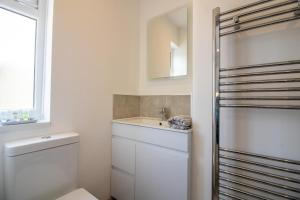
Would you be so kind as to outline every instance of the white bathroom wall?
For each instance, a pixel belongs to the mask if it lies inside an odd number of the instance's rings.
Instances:
[[[220,6],[222,11],[255,1],[253,0],[242,1],[228,0],[221,1],[217,0],[194,0],[194,54],[193,101],[192,108],[194,124],[193,137],[192,192],[192,200],[206,200],[211,199],[211,181],[212,117],[212,28],[212,11],[215,7]],[[221,125],[222,131],[221,146],[238,148],[242,150],[300,160],[299,153],[300,149],[296,141],[300,140],[299,130],[300,126],[298,122],[300,117],[299,111],[284,111],[245,109],[240,109],[238,112],[231,109],[222,109],[222,118]],[[232,36],[222,39],[222,57],[221,62],[222,67],[226,67],[236,65],[250,64],[286,60],[299,59],[300,44],[299,39],[300,32],[299,23],[294,22],[274,27],[270,29],[262,29]]]
[[[83,1],[77,0],[56,0],[54,11],[53,56],[51,102],[51,124],[31,125],[10,129],[0,129],[0,171],[3,171],[3,144],[8,141],[51,133],[58,133],[68,131],[75,131],[81,134],[80,167],[80,185],[88,190],[101,199],[108,200],[110,189],[111,147],[111,130],[110,122],[112,118],[112,92],[127,93],[136,93],[138,89],[138,25],[139,4],[138,0],[87,0]],[[3,200],[3,173],[0,173],[0,199]]]
[[[140,63],[139,86],[139,94],[144,95],[172,95],[191,94],[192,90],[192,52],[192,44],[193,46],[192,37],[192,0],[140,0]],[[190,36],[189,44],[188,73],[188,77],[184,77],[168,79],[162,79],[150,80],[147,71],[147,24],[150,19],[154,17],[159,16],[180,7],[186,6],[188,4],[190,8],[189,13],[189,38]]]

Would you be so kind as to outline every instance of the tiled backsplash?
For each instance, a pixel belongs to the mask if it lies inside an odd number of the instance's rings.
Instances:
[[[160,112],[163,107],[167,108],[168,117],[179,115],[186,115],[190,116],[191,112],[191,100],[190,95],[168,95],[146,96],[138,96],[118,95],[114,95],[114,99],[113,118],[116,119],[141,116],[142,117],[161,117]]]
[[[113,100],[113,119],[118,119],[125,118],[136,117],[140,116],[140,98],[139,96],[121,95],[114,95]]]

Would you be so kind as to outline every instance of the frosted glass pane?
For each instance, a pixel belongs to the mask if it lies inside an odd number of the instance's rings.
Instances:
[[[34,82],[35,60],[36,29],[36,20],[31,19],[29,18],[0,8],[0,85],[0,110],[30,109],[34,107]]]

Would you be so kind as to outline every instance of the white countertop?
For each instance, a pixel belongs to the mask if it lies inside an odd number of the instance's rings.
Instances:
[[[130,118],[116,119],[111,122],[115,123],[126,124],[135,126],[139,126],[151,128],[159,129],[176,132],[183,133],[187,134],[192,133],[192,129],[187,130],[183,130],[170,128],[167,121],[163,121],[158,118],[139,117],[132,117],[134,118]]]

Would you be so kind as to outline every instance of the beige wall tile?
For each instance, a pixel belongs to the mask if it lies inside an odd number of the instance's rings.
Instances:
[[[169,96],[141,96],[140,115],[143,117],[161,117],[160,110],[161,112],[162,107],[168,108],[167,109],[167,117],[171,117],[177,115],[186,115],[190,116],[191,114],[191,99],[190,95],[174,95]]]
[[[140,116],[145,117],[154,117],[156,118],[161,117],[160,112],[165,103],[165,97],[163,96],[141,96],[140,112]]]
[[[118,119],[125,118],[136,117],[140,116],[140,98],[139,96],[121,95],[114,95],[113,102],[113,119]]]
[[[160,118],[161,116],[160,112],[163,107],[167,108],[167,117],[170,117],[178,115],[186,115],[191,116],[191,99],[190,95],[173,95],[141,96],[119,95],[114,95],[113,119],[127,118],[140,116],[143,117],[149,117]]]
[[[190,116],[191,114],[191,99],[190,95],[175,95],[173,96],[166,96],[166,102],[165,106],[169,112],[169,116],[185,115]]]

